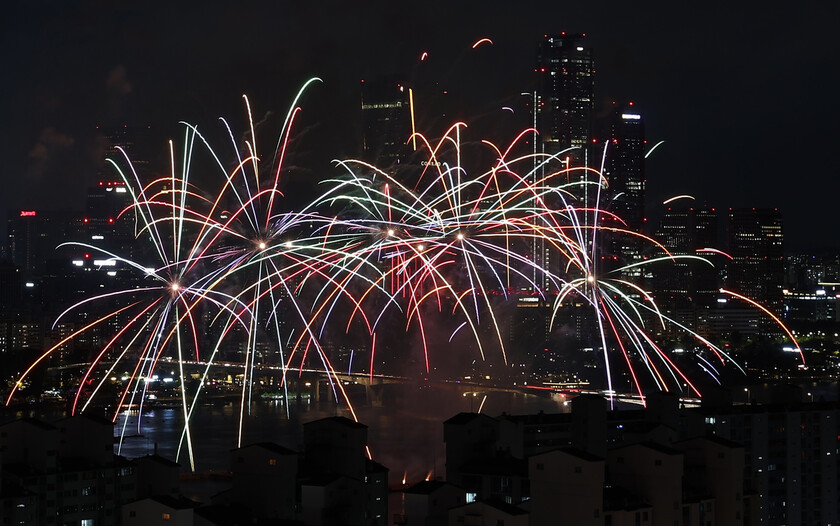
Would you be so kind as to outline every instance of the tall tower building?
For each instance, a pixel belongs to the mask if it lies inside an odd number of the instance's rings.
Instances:
[[[762,304],[777,315],[781,314],[782,308],[785,265],[783,248],[782,215],[778,209],[730,209],[727,226],[728,252],[732,257],[727,270],[726,287],[734,292],[744,295]]]
[[[541,152],[554,154],[571,147],[577,149],[572,155],[578,160],[582,160],[591,135],[594,94],[594,64],[591,51],[584,43],[585,34],[562,34],[558,36],[546,36],[538,45],[536,70],[538,79],[533,108]]]
[[[83,220],[85,228],[85,236],[96,246],[122,257],[131,259],[134,255],[134,247],[137,243],[134,237],[135,226],[131,195],[124,182],[117,180],[104,180],[99,182],[94,186],[88,188],[86,214]]]
[[[97,173],[98,181],[88,188],[83,228],[85,239],[96,246],[130,259],[139,257],[138,249],[147,248],[145,244],[135,239],[135,212],[132,208],[133,199],[130,190],[111,163],[105,163]],[[133,171],[137,172],[141,180],[147,180],[153,167],[151,160],[155,158],[155,140],[150,126],[137,126],[122,125],[97,128],[103,139],[105,148],[104,156],[129,174]]]
[[[678,259],[655,266],[653,287],[659,304],[670,309],[690,309],[696,312],[698,308],[708,308],[713,306],[718,295],[718,268],[702,262]],[[717,247],[718,216],[715,208],[672,205],[664,213],[655,237],[672,255],[703,255],[716,265],[720,262],[716,253],[703,251],[704,249]]]
[[[626,229],[641,233],[644,229],[645,213],[645,142],[644,123],[642,117],[631,102],[627,106],[615,109],[607,123],[604,137],[606,150],[604,171],[609,187],[608,195],[610,199],[608,209],[620,217],[626,224]]]
[[[56,249],[60,244],[70,240],[73,214],[66,211],[15,210],[9,212],[7,222],[7,234],[8,252],[12,260],[21,269],[23,278],[42,276],[56,260],[62,259],[62,251]]]
[[[623,267],[641,261],[645,245],[642,239],[636,235],[643,232],[645,225],[645,171],[644,156],[645,144],[644,125],[642,117],[631,102],[621,107],[616,107],[606,122],[602,141],[593,138],[593,146],[601,145],[602,150],[598,156],[604,156],[603,175],[608,185],[603,193],[600,207],[616,215],[604,217],[604,221],[613,225],[621,231],[605,236],[604,245],[600,248],[605,258],[610,258],[615,266]],[[638,278],[641,274],[639,267],[630,267],[621,273],[627,278]]]
[[[537,44],[536,71],[536,84],[531,103],[533,126],[539,131],[534,146],[534,153],[557,154],[566,151],[557,161],[546,166],[536,160],[532,183],[547,174],[547,170],[573,166],[584,166],[587,162],[586,152],[591,136],[594,90],[594,66],[590,49],[584,45],[584,35],[562,33],[558,36],[546,36]],[[533,238],[528,256],[534,262],[532,281],[539,290],[550,291],[554,286],[548,276],[538,270],[546,269],[553,273],[561,272],[561,259],[554,249],[538,238]],[[585,203],[587,199],[586,190],[589,185],[581,187],[581,200]],[[548,204],[561,209],[562,204],[558,202]],[[532,284],[524,288],[534,293]]]
[[[410,89],[395,78],[380,78],[371,80],[363,80],[361,86],[361,101],[363,136],[363,154],[364,160],[374,164],[379,168],[388,169],[405,161],[410,149],[407,143],[412,133]]]
[[[104,158],[112,160],[121,166],[125,166],[124,155],[120,150],[124,151],[128,157],[134,170],[138,172],[142,178],[150,168],[150,161],[153,156],[154,143],[152,139],[152,131],[150,126],[138,126],[121,125],[117,126],[97,126],[97,130],[101,137],[105,149]],[[116,178],[116,172],[110,164],[106,163],[97,175],[101,179],[107,180]]]

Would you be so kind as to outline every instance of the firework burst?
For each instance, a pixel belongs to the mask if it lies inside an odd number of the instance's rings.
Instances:
[[[622,367],[641,401],[648,386],[700,395],[700,390],[657,341],[651,329],[670,325],[694,338],[712,357],[697,353],[698,366],[718,382],[718,365],[739,365],[718,346],[662,311],[642,284],[627,278],[646,266],[679,260],[710,261],[697,255],[672,255],[657,241],[631,229],[601,201],[607,183],[600,170],[573,166],[561,154],[518,153],[535,130],[525,130],[503,149],[486,140],[475,144],[495,159],[488,168],[474,168],[462,141],[467,125],[457,122],[435,142],[416,132],[410,137],[415,161],[389,171],[358,160],[337,161],[341,176],[324,180],[325,191],[308,205],[289,211],[282,205],[281,181],[300,99],[314,78],[303,86],[287,112],[276,146],[261,157],[249,101],[245,98],[250,132],[240,141],[223,120],[235,160],[226,164],[196,126],[185,124],[183,152],[179,158],[170,142],[170,173],[144,184],[127,157],[112,163],[133,200],[121,215],[133,221],[136,241],[149,245],[135,259],[86,243],[67,244],[94,252],[137,273],[130,286],[84,299],[62,312],[57,321],[99,304],[107,314],[87,323],[35,360],[8,395],[7,404],[32,370],[68,341],[108,325],[115,328],[85,371],[75,395],[73,411],[84,411],[113,375],[126,370],[114,416],[123,408],[142,405],[155,374],[164,362],[178,368],[180,405],[185,423],[183,441],[194,466],[189,423],[210,372],[236,337],[242,369],[238,446],[265,352],[277,356],[287,397],[289,372],[314,360],[329,379],[334,393],[356,417],[334,366],[336,350],[323,342],[333,333],[349,341],[352,330],[362,332],[370,359],[359,370],[375,375],[377,342],[394,331],[391,323],[397,318],[407,334],[417,334],[425,373],[434,369],[431,333],[445,326],[449,343],[465,334],[483,360],[496,352],[506,364],[512,341],[505,337],[509,324],[497,307],[512,299],[528,295],[549,306],[549,329],[561,322],[572,299],[590,313],[600,348],[609,397],[616,395],[613,368]],[[611,270],[601,262],[606,239],[630,238],[652,256]],[[198,150],[208,152],[220,187],[206,192],[190,183]],[[184,366],[193,361],[203,370],[192,388]],[[735,292],[723,291],[736,298],[760,306]]]

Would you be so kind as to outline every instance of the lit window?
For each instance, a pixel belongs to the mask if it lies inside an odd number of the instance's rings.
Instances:
[[[162,516],[162,520],[171,520],[171,515],[168,513],[163,513]]]

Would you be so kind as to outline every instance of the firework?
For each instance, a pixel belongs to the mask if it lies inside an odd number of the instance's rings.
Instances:
[[[534,275],[545,275],[559,285],[559,278],[546,269],[540,268],[518,249],[537,237],[562,249],[571,242],[561,229],[549,228],[556,223],[555,212],[540,206],[541,194],[547,190],[529,184],[511,170],[511,165],[532,163],[530,156],[508,160],[494,147],[501,156],[496,166],[476,176],[470,175],[461,163],[460,135],[463,123],[455,124],[434,146],[424,136],[417,136],[428,155],[415,179],[410,181],[402,174],[392,174],[360,161],[343,161],[339,164],[348,171],[347,178],[327,181],[330,186],[315,204],[339,209],[342,215],[330,235],[356,247],[352,255],[353,261],[366,261],[368,269],[379,269],[378,277],[367,280],[373,284],[358,297],[366,301],[373,292],[387,291],[388,297],[383,309],[370,316],[376,331],[388,308],[399,308],[406,314],[406,325],[416,324],[422,344],[425,370],[430,370],[428,345],[426,335],[428,323],[423,318],[424,304],[433,303],[437,311],[447,311],[462,318],[455,331],[468,326],[482,358],[487,344],[481,334],[482,319],[487,319],[499,351],[505,356],[505,342],[493,305],[494,295],[507,296],[516,280],[538,291]]]
[[[612,400],[616,392],[613,369],[622,367],[642,402],[646,386],[702,395],[695,383],[658,344],[651,328],[669,325],[693,337],[711,355],[696,354],[698,367],[718,381],[720,365],[738,365],[723,349],[660,310],[649,291],[628,277],[648,265],[687,260],[712,264],[700,255],[672,255],[658,241],[630,229],[601,202],[607,182],[596,168],[571,166],[564,154],[517,153],[535,130],[525,130],[503,149],[488,141],[471,144],[494,158],[489,167],[475,168],[462,140],[467,124],[455,123],[435,142],[416,132],[406,142],[415,146],[415,159],[392,172],[358,160],[336,161],[341,175],[323,181],[324,192],[310,203],[288,211],[280,187],[301,97],[314,78],[303,86],[287,112],[276,146],[264,157],[259,150],[249,100],[245,98],[250,132],[239,141],[224,120],[234,160],[227,163],[195,125],[186,124],[181,156],[170,141],[170,174],[144,183],[127,158],[112,162],[133,200],[121,215],[134,221],[137,242],[149,245],[132,258],[86,243],[69,243],[100,254],[138,273],[132,286],[86,298],[62,312],[57,321],[100,303],[107,314],[87,323],[36,359],[9,394],[7,404],[30,372],[66,342],[106,325],[117,327],[86,369],[75,396],[72,412],[84,411],[113,375],[127,369],[114,416],[122,407],[143,406],[150,382],[164,362],[179,368],[179,400],[185,423],[183,442],[194,466],[189,422],[212,369],[227,345],[239,337],[242,369],[238,441],[239,446],[261,361],[259,349],[266,345],[278,355],[284,393],[288,396],[288,374],[314,360],[329,379],[334,395],[356,416],[336,372],[334,351],[323,342],[335,333],[348,340],[360,332],[370,358],[357,368],[374,376],[377,351],[397,320],[406,334],[416,334],[425,373],[431,372],[435,358],[430,334],[445,326],[449,345],[468,338],[482,360],[495,352],[507,364],[509,351],[499,305],[527,294],[550,307],[550,327],[558,324],[572,299],[591,313],[603,360],[607,391]],[[611,270],[600,262],[605,238],[631,238],[652,256]],[[190,183],[199,151],[207,152],[219,187],[200,188]],[[192,388],[184,366],[191,361],[203,368]],[[758,304],[734,292],[721,291],[760,308]],[[725,254],[707,247],[697,254]],[[352,351],[347,373],[354,373]],[[204,173],[205,186],[213,175]]]
[[[197,305],[204,303],[213,304],[238,316],[240,308],[232,309],[237,300],[227,294],[210,289],[208,278],[197,264],[198,246],[193,242],[191,224],[197,220],[188,215],[184,199],[192,194],[186,176],[186,166],[177,167],[173,147],[170,142],[171,170],[169,177],[162,177],[144,185],[130,163],[128,156],[123,150],[125,163],[110,160],[133,198],[133,204],[122,212],[121,216],[133,215],[137,238],[149,242],[142,256],[147,263],[140,263],[91,244],[74,242],[65,244],[100,254],[116,264],[122,264],[137,275],[131,286],[91,297],[74,304],[57,317],[57,322],[96,303],[105,309],[117,303],[117,308],[85,325],[41,355],[24,373],[7,398],[8,403],[23,380],[37,365],[70,340],[76,339],[101,326],[120,327],[101,348],[82,377],[72,404],[72,412],[83,411],[114,374],[119,374],[128,365],[114,416],[124,407],[138,406],[142,409],[150,383],[163,363],[171,363],[178,367],[181,380],[181,406],[186,420],[191,401],[184,378],[184,364],[189,360],[202,360],[198,343],[202,328],[196,316]],[[185,429],[186,444],[191,466],[193,462],[191,434],[188,425]],[[128,171],[121,169],[122,164],[131,167]]]

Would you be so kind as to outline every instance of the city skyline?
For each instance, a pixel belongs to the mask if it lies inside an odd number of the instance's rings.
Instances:
[[[94,181],[103,152],[95,147],[95,126],[123,123],[148,124],[160,137],[160,156],[166,156],[165,138],[178,139],[177,121],[184,120],[209,128],[218,117],[242,121],[241,94],[249,94],[257,116],[281,113],[291,93],[311,74],[324,79],[303,101],[298,172],[291,178],[310,179],[332,171],[330,160],[360,153],[360,122],[345,117],[358,109],[359,80],[365,76],[409,72],[423,82],[417,99],[428,108],[463,107],[463,115],[424,114],[419,120],[428,129],[462,117],[480,135],[508,134],[527,123],[527,115],[501,111],[502,106],[529,86],[537,43],[545,33],[584,32],[593,49],[596,68],[596,114],[610,101],[634,100],[645,119],[649,142],[666,141],[647,162],[648,213],[653,217],[664,198],[687,192],[710,206],[779,208],[785,217],[785,248],[837,247],[837,240],[813,227],[831,222],[832,167],[823,168],[821,151],[828,151],[836,136],[828,124],[837,104],[829,90],[836,72],[825,29],[831,14],[813,9],[790,14],[778,8],[745,6],[682,12],[665,4],[639,7],[598,5],[552,7],[549,3],[535,2],[530,10],[494,3],[480,9],[465,5],[447,6],[444,16],[435,16],[434,3],[416,11],[375,2],[354,4],[324,3],[318,10],[260,5],[237,9],[210,5],[194,11],[178,5],[159,12],[150,7],[51,6],[38,12],[22,4],[13,6],[5,23],[2,52],[13,76],[2,89],[4,113],[2,156],[8,161],[0,176],[8,186],[0,208],[82,208],[85,188]],[[791,185],[788,181],[805,179],[806,185]],[[471,49],[483,37],[492,41]]]
[[[14,1],[0,25],[0,58],[12,79],[0,85],[0,183],[0,236],[0,349],[4,402],[0,415],[0,519],[45,525],[224,524],[531,524],[837,524],[839,487],[840,241],[832,230],[834,166],[823,160],[839,134],[831,127],[838,70],[830,36],[840,8],[793,10],[774,5],[696,6],[501,1],[411,4],[365,1],[206,3]]]
[[[430,276],[442,277],[438,268],[442,260],[437,257],[426,260],[430,245],[450,257],[452,247],[449,237],[455,234],[452,228],[459,229],[456,241],[460,251],[456,255],[467,259],[457,264],[467,269],[469,276],[454,274],[446,277],[453,280],[448,286],[458,289],[468,285],[484,307],[491,312],[498,307],[491,303],[488,291],[507,297],[508,290],[522,296],[534,293],[549,296],[559,294],[560,300],[553,307],[552,319],[560,309],[559,305],[570,291],[582,296],[591,292],[599,297],[602,294],[617,295],[632,306],[647,283],[611,282],[611,272],[615,267],[631,266],[622,268],[626,278],[654,278],[642,268],[656,262],[658,250],[645,250],[639,233],[653,228],[644,228],[640,208],[643,208],[647,196],[644,143],[649,142],[647,113],[641,107],[629,102],[627,106],[609,105],[609,116],[598,115],[602,112],[594,100],[598,97],[594,87],[600,85],[594,78],[597,75],[593,54],[596,55],[585,34],[573,34],[569,36],[542,37],[534,47],[535,70],[532,75],[534,92],[520,90],[512,99],[509,94],[492,103],[498,105],[501,102],[507,105],[494,109],[495,114],[476,114],[475,111],[487,105],[483,99],[474,102],[465,95],[475,93],[477,99],[495,91],[488,87],[487,91],[473,91],[464,82],[471,79],[467,76],[438,77],[423,69],[426,62],[435,60],[425,50],[409,68],[396,77],[408,79],[408,89],[389,81],[391,88],[397,87],[399,95],[396,103],[389,94],[376,94],[375,81],[383,77],[382,69],[355,87],[356,94],[362,96],[356,118],[347,118],[347,128],[362,127],[363,131],[356,139],[363,138],[365,150],[378,140],[394,151],[392,158],[371,158],[375,165],[380,161],[402,166],[399,174],[393,172],[390,166],[381,166],[377,176],[357,178],[355,174],[339,187],[329,188],[338,181],[325,181],[327,190],[323,197],[318,197],[311,207],[306,205],[307,215],[316,212],[305,220],[290,216],[288,223],[271,214],[279,210],[273,207],[276,190],[285,188],[278,181],[291,179],[292,185],[285,187],[294,189],[294,183],[311,183],[331,176],[314,168],[320,158],[317,156],[329,149],[341,147],[341,143],[327,140],[330,136],[312,128],[312,120],[305,120],[304,113],[313,105],[316,110],[321,109],[317,103],[311,104],[310,101],[328,81],[314,77],[306,82],[307,89],[301,90],[289,111],[289,119],[295,117],[295,126],[285,126],[277,145],[284,145],[279,156],[276,156],[276,178],[266,179],[264,187],[259,175],[267,172],[261,171],[254,162],[259,193],[251,190],[251,183],[242,182],[248,195],[253,195],[256,203],[264,198],[268,201],[262,205],[246,206],[241,202],[236,205],[236,198],[228,192],[237,194],[240,190],[229,189],[227,183],[220,188],[217,184],[207,184],[206,166],[195,155],[187,143],[197,142],[188,136],[184,144],[184,165],[196,166],[183,171],[183,184],[198,188],[200,193],[185,192],[180,214],[176,213],[174,199],[171,211],[160,209],[164,216],[172,212],[173,235],[178,240],[172,247],[181,247],[181,236],[190,236],[189,229],[181,229],[186,210],[190,216],[203,218],[206,222],[203,229],[224,231],[225,236],[232,236],[233,247],[215,246],[220,234],[206,235],[201,233],[196,240],[196,247],[201,246],[201,255],[196,253],[172,255],[177,259],[173,263],[168,256],[160,262],[161,275],[155,276],[162,284],[163,299],[168,303],[182,294],[192,294],[210,284],[208,290],[216,288],[216,282],[205,281],[206,277],[193,276],[195,288],[182,288],[181,270],[169,277],[170,269],[183,265],[183,271],[196,268],[196,262],[212,254],[212,261],[220,261],[236,251],[255,265],[262,265],[270,257],[285,260],[295,250],[311,249],[307,241],[326,235],[323,244],[338,242],[332,248],[333,254],[350,255],[344,252],[343,239],[359,236],[354,247],[366,247],[353,256],[370,262],[370,266],[363,269],[383,275],[370,281],[375,290],[380,278],[392,295],[411,284],[413,302],[425,286],[423,283]],[[483,180],[488,175],[495,179],[495,168],[462,187],[462,176],[459,174],[457,184],[443,174],[415,197],[425,170],[424,166],[446,167],[454,162],[461,166],[462,157],[468,159],[463,172],[469,174],[471,168],[484,161],[481,155],[469,158],[473,151],[465,148],[487,138],[493,141],[505,140],[507,133],[517,133],[520,127],[509,125],[497,125],[501,115],[512,115],[533,122],[540,134],[533,147],[523,149],[536,155],[534,158],[505,159],[505,178],[525,168],[521,173],[527,173],[528,185],[538,184],[529,190],[539,196],[531,203],[531,194],[524,192],[513,181]],[[767,251],[754,240],[763,236],[766,228],[760,215],[753,211],[746,212],[741,222],[745,236],[750,240],[735,253],[733,263],[723,265],[717,280],[724,287],[735,291],[736,296],[752,283],[740,283],[739,286],[732,287],[738,270],[744,275],[742,281],[756,273],[746,269],[747,263],[756,266],[758,261],[773,258],[774,266],[765,270],[773,295],[756,286],[756,294],[747,294],[746,300],[774,306],[775,314],[781,316],[781,298],[785,277],[782,250],[782,213],[772,212],[774,225],[768,235],[771,235],[774,251]],[[66,234],[50,233],[54,246],[62,241],[71,241],[64,244],[76,247],[73,259],[62,262],[66,268],[70,262],[75,267],[87,270],[91,265],[99,272],[103,264],[95,259],[89,261],[91,251],[101,250],[106,255],[130,253],[131,249],[115,246],[107,249],[88,244],[90,240],[122,244],[131,240],[131,235],[117,231],[118,223],[128,221],[128,217],[116,219],[118,211],[126,205],[121,202],[108,205],[108,211],[102,208],[105,193],[97,198],[95,190],[88,193],[88,214],[83,220],[73,219],[79,224],[69,228]],[[143,145],[143,139],[154,141],[157,125],[131,126],[127,130],[113,122],[96,127],[99,135],[110,140],[99,147],[122,141],[128,153],[135,161],[131,169],[139,169],[137,187],[126,177],[125,184],[128,188],[118,187],[127,196],[126,190],[135,198],[149,190],[141,190],[141,182],[156,179],[151,187],[160,186],[160,195],[167,195],[169,178],[158,178],[158,174],[166,173],[155,167],[168,165],[157,158],[148,144]],[[434,108],[428,113],[420,112],[418,130],[431,130],[431,133],[443,133],[439,127],[462,119],[468,123],[451,128],[444,135],[449,143],[459,146],[449,153],[442,150],[424,159],[424,150],[409,154],[412,158],[401,159],[398,134],[408,135],[408,129],[405,122],[401,123],[402,130],[394,133],[385,129],[394,123],[385,114],[377,117],[372,113],[396,105],[403,108],[400,120],[405,121],[406,94],[411,106],[411,129],[415,128],[415,108]],[[14,263],[26,265],[24,276],[31,271],[30,261],[46,267],[43,257],[30,250],[30,245],[36,245],[29,226],[43,216],[33,209],[24,211],[20,218],[13,211],[8,222],[10,253],[14,253]],[[259,137],[267,130],[270,142],[273,138],[269,121],[277,120],[275,115],[251,109],[250,99],[246,99],[244,112],[255,124],[241,128],[235,118],[230,126],[221,126],[227,129],[241,166],[247,164],[241,154],[252,147],[236,146],[238,140],[258,141],[248,139],[250,134]],[[580,162],[598,157],[600,144],[610,145],[605,156],[604,179],[609,182],[600,205],[601,189],[594,194],[589,176],[581,178]],[[465,58],[459,58],[468,74],[474,62],[480,62],[488,57],[479,58],[497,46],[488,36],[475,41],[465,50]],[[476,300],[475,319],[470,318],[459,294],[456,305],[468,315],[466,323],[474,337],[480,356],[486,357],[483,349],[487,342],[480,337],[478,300]],[[478,200],[470,211],[462,210],[462,201],[470,197],[470,186],[494,187],[501,193],[495,197],[482,192],[481,205]],[[582,149],[582,155],[574,154],[571,160],[556,158],[540,165],[541,175],[530,171],[540,163],[540,153],[557,153],[571,146]],[[217,213],[216,204],[203,210],[202,207],[217,199],[222,211],[238,205],[243,214],[254,214],[249,227],[239,232],[239,211],[229,219],[228,212]],[[493,317],[492,327],[504,362],[507,362],[504,342],[518,332],[512,326],[509,336],[504,335],[508,330]],[[544,321],[546,329],[539,331],[528,328],[521,332],[531,334],[537,341],[531,342],[536,350],[541,347],[540,335],[546,341],[545,350],[561,344],[550,343],[550,327],[547,316]],[[710,318],[704,313],[694,315],[698,322],[731,324],[731,316],[717,313]],[[605,309],[619,309],[615,313],[622,321],[626,313],[621,312],[613,298],[590,299],[597,310],[603,304]],[[308,201],[288,190],[284,196],[284,209],[299,210],[297,206]],[[278,293],[297,277],[296,255],[288,261],[291,266],[283,269],[291,272],[288,280],[282,280],[276,285]],[[476,266],[472,258],[480,254],[483,262],[494,270],[488,274],[497,278],[486,285],[480,275],[484,265]],[[621,332],[633,333],[647,324],[642,321],[638,324],[621,322],[621,330],[611,326],[615,336],[621,340]],[[427,373],[430,371],[426,331],[420,322],[423,362]],[[198,144],[206,143],[211,149],[216,142],[214,132],[203,131]],[[107,275],[121,286],[132,284],[126,291],[132,291],[133,281],[117,280],[118,269],[108,269]],[[533,318],[535,325],[540,321],[531,315],[525,315],[525,310],[538,306],[529,301],[517,306],[524,318]],[[164,237],[152,236],[157,255],[164,257]],[[714,249],[714,246],[697,246],[690,253],[677,253],[677,259],[695,258],[693,251]],[[432,275],[414,269],[409,275],[404,271],[419,262],[425,262],[424,269],[434,268]],[[317,275],[324,271],[319,265],[331,265],[341,260],[335,255],[319,261]],[[435,234],[430,235],[428,219],[423,219],[427,215],[427,208],[434,211]],[[388,254],[386,261],[391,263],[391,269],[383,271],[380,250],[395,251]],[[221,273],[220,276],[231,276],[239,266],[235,259],[225,265],[232,265]],[[563,194],[582,199],[583,205],[569,206]],[[588,333],[586,320],[579,319],[578,335]],[[256,155],[269,171],[275,170],[266,156]],[[604,210],[606,217],[618,212],[612,219],[596,218],[596,209]],[[253,250],[271,255],[250,261]],[[356,208],[360,200],[353,196],[354,191],[364,195],[365,204]],[[277,270],[258,272],[260,276],[280,276]],[[56,275],[68,273],[63,269],[57,272],[41,274],[52,279]],[[384,177],[389,183],[380,191],[378,177]],[[471,245],[473,235],[480,233],[480,245]],[[607,362],[607,341],[599,342]],[[340,265],[329,272],[345,272],[350,268]],[[306,234],[315,222],[322,226],[315,229],[315,234]],[[239,177],[236,169],[228,176],[228,182]],[[419,177],[405,186],[403,177]],[[452,81],[452,91],[438,79]],[[668,291],[653,290],[654,296],[667,295]],[[136,268],[151,268],[147,263],[132,264]],[[636,287],[629,293],[622,292],[621,286]],[[511,234],[509,221],[514,221],[516,235]],[[612,390],[609,366],[607,366],[607,383]],[[454,203],[441,212],[440,203]],[[129,85],[123,86],[123,96],[131,92]],[[460,329],[453,326],[449,342]],[[153,197],[155,209],[164,203]],[[373,342],[369,367],[373,372]],[[543,308],[552,302],[544,297],[541,304]],[[94,228],[94,223],[104,226],[102,233]],[[486,128],[474,123],[494,122]],[[107,170],[97,169],[95,174],[101,177]],[[149,205],[140,203],[145,197],[140,198],[138,211]],[[203,130],[207,129],[200,118],[197,125]],[[45,234],[38,234],[37,239],[43,244]],[[354,270],[351,273],[357,278],[364,273]],[[66,171],[77,169],[72,164],[65,166]],[[262,145],[251,150],[266,152]],[[441,90],[437,97],[428,95],[436,90]],[[568,227],[556,224],[556,221],[568,222]],[[577,189],[565,188],[563,180]],[[540,178],[549,177],[546,182],[535,183]],[[470,129],[478,129],[478,134],[468,134]],[[173,150],[180,150],[181,146],[176,141]],[[751,326],[744,326],[752,333],[757,329]],[[318,140],[306,137],[311,131]],[[577,240],[568,234],[575,229]],[[283,294],[298,297],[287,289]],[[591,226],[593,234],[591,240],[587,234]],[[569,320],[576,319],[573,312],[569,312]],[[346,351],[342,348],[333,349],[340,354]],[[264,219],[256,217],[263,213],[269,214]],[[430,136],[432,142],[439,140],[434,134]],[[25,247],[25,257],[17,253]],[[536,244],[525,251],[525,244]],[[719,294],[730,294],[721,287]],[[215,163],[225,171],[222,161]],[[353,174],[352,162],[346,165]],[[642,385],[635,383],[641,395]],[[666,248],[646,238],[659,248]],[[259,278],[256,283],[263,285],[263,278]],[[290,239],[302,241],[299,246]],[[631,338],[639,348],[639,340]],[[530,214],[528,221],[519,221]],[[758,208],[758,210],[776,210],[771,208]],[[384,71],[393,72],[391,65]],[[601,232],[596,242],[595,232]],[[337,283],[334,275],[328,279]],[[365,124],[365,116],[372,118]],[[514,315],[510,323],[516,325]],[[123,163],[115,162],[116,169]],[[727,301],[719,296],[716,301]],[[142,221],[148,220],[144,212]],[[375,337],[373,329],[367,331]],[[449,160],[446,155],[456,155]],[[299,159],[304,159],[304,164],[299,164]],[[155,305],[161,298],[154,298]],[[348,116],[341,113],[332,116]],[[605,221],[617,221],[608,225]],[[481,210],[480,218],[475,212]],[[605,331],[601,325],[602,338]],[[325,339],[331,347],[330,338]],[[485,239],[494,239],[486,244]],[[553,164],[563,168],[560,171]],[[364,86],[370,89],[365,93]],[[683,235],[692,235],[687,231]]]

